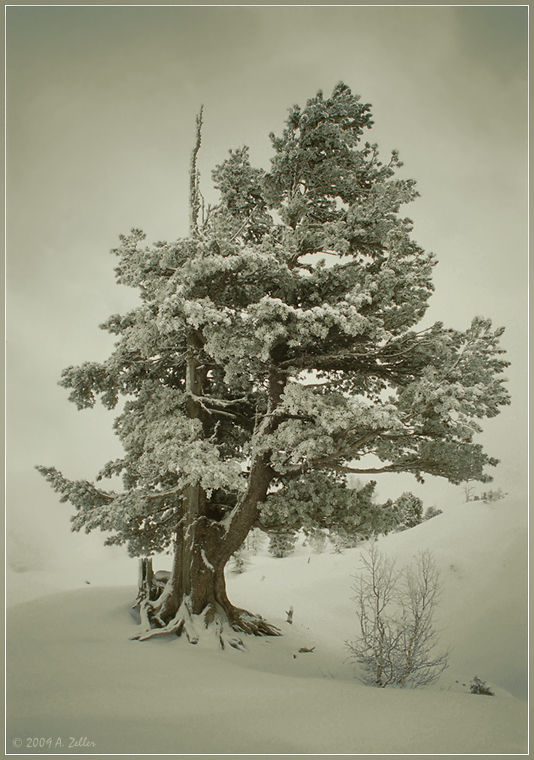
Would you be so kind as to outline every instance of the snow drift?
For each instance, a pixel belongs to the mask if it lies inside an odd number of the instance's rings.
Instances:
[[[250,559],[247,571],[241,574],[228,573],[228,589],[233,602],[259,613],[283,630],[281,639],[247,639],[247,652],[219,649],[211,633],[205,633],[196,648],[173,636],[143,643],[128,640],[137,628],[130,611],[136,591],[135,586],[103,587],[102,580],[120,582],[129,575],[135,583],[136,561],[113,559],[106,568],[86,566],[72,573],[41,578],[40,594],[63,588],[70,583],[74,588],[35,599],[35,578],[19,573],[13,588],[18,603],[8,609],[8,650],[7,753],[171,754],[190,753],[360,753],[526,753],[526,510],[523,502],[510,500],[490,505],[474,502],[453,507],[415,528],[379,539],[378,548],[402,566],[421,550],[430,549],[442,574],[443,592],[438,611],[442,645],[452,647],[448,668],[434,687],[417,689],[375,689],[357,681],[355,668],[347,662],[346,642],[358,634],[352,586],[360,566],[359,547],[340,554],[314,554],[300,544],[294,556],[276,560],[264,552]],[[475,674],[489,683],[495,697],[475,696],[468,691]],[[41,737],[51,742],[43,748],[28,746],[28,740]],[[293,625],[286,623],[286,611],[294,607]],[[13,745],[14,738],[23,740],[20,749]]]

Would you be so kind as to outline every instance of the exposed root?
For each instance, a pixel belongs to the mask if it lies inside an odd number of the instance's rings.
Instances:
[[[242,639],[236,637],[219,634],[219,644],[221,649],[224,650],[227,645],[235,649],[242,651],[246,651],[245,645]]]
[[[174,616],[167,623],[162,617],[162,611],[158,602],[143,600],[139,605],[139,610],[142,630],[129,638],[133,640],[144,641],[158,636],[169,635],[180,636],[184,633],[189,643],[196,644],[199,640],[197,629],[207,629],[213,626],[216,635],[220,646],[223,650],[228,646],[241,650],[245,650],[245,645],[242,639],[234,636],[233,631],[256,636],[280,636],[281,632],[279,628],[266,622],[261,616],[253,615],[246,611],[232,607],[228,614],[220,605],[208,605],[201,615],[192,616],[188,603],[184,601]]]
[[[223,650],[228,646],[245,652],[246,647],[241,639],[225,633],[225,629],[228,625],[228,621],[226,615],[220,612],[221,608],[214,612],[213,607],[207,607],[203,615],[205,627],[209,628],[210,625],[214,625],[217,638],[221,649]]]
[[[142,641],[162,635],[173,635],[180,636],[183,632],[190,643],[195,644],[198,642],[198,636],[195,631],[192,618],[187,603],[182,604],[174,617],[167,623],[161,619],[161,614],[150,615],[150,610],[157,606],[145,599],[140,606],[140,611],[141,619],[144,630],[133,636],[129,639]]]
[[[268,623],[260,615],[253,615],[245,610],[233,608],[229,616],[229,625],[233,630],[257,636],[281,636],[281,630],[275,626]]]
[[[202,615],[205,629],[214,624],[221,648],[225,649],[226,645],[244,651],[246,647],[242,639],[230,634],[225,633],[225,629],[230,629],[230,631],[259,636],[281,636],[281,630],[267,623],[261,616],[255,616],[244,610],[232,607],[228,613],[221,605],[208,605]]]
[[[234,648],[241,651],[245,651],[247,649],[246,648],[242,640],[238,638],[229,638],[228,641],[229,645]]]

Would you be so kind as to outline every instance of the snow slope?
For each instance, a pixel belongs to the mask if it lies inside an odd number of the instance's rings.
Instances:
[[[163,754],[222,753],[479,754],[525,753],[527,749],[526,680],[526,520],[524,501],[462,504],[411,530],[379,539],[378,548],[404,565],[421,549],[432,549],[445,586],[439,609],[443,646],[453,646],[449,667],[435,686],[423,689],[375,689],[356,680],[343,643],[356,635],[356,614],[351,600],[353,575],[358,572],[360,549],[316,555],[300,545],[295,556],[276,560],[264,552],[250,559],[246,573],[228,575],[229,596],[234,602],[262,615],[283,629],[283,637],[247,640],[247,651],[220,650],[208,632],[196,648],[177,638],[157,639],[143,643],[128,641],[137,624],[128,612],[136,591],[134,586],[105,587],[96,585],[106,569],[85,567],[69,578],[75,588],[9,607],[7,624],[8,646],[7,753]],[[495,697],[470,695],[468,686],[475,674],[493,686]],[[108,569],[118,584],[136,565],[115,558]],[[26,746],[33,737],[52,740],[43,749]],[[33,596],[19,577],[18,599]],[[54,590],[54,577],[49,576],[40,589]],[[285,610],[294,607],[294,624],[287,624]],[[65,574],[55,577],[59,589],[67,583]],[[70,738],[80,741],[87,746],[69,748]],[[20,750],[12,745],[17,737],[24,741]],[[301,647],[314,648],[312,653],[299,653]]]

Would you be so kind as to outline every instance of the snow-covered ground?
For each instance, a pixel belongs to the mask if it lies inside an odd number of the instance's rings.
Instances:
[[[334,553],[315,554],[301,544],[291,558],[273,559],[265,550],[250,558],[243,574],[228,573],[229,597],[237,604],[264,616],[283,630],[283,637],[246,640],[247,651],[221,650],[208,632],[196,647],[172,636],[140,643],[129,640],[137,625],[129,611],[136,592],[136,562],[111,551],[108,563],[80,565],[69,573],[11,573],[8,577],[8,634],[7,753],[171,754],[214,753],[316,754],[323,753],[523,754],[527,752],[527,624],[527,546],[525,501],[508,499],[491,505],[476,502],[450,507],[444,513],[408,531],[379,539],[378,548],[403,566],[420,550],[431,549],[441,573],[444,591],[438,608],[442,647],[451,646],[449,666],[435,686],[416,689],[378,689],[361,684],[347,658],[346,641],[356,638],[357,625],[352,586],[360,565],[360,548]],[[468,686],[476,674],[496,692],[494,697],[471,695]],[[293,625],[286,623],[286,610],[294,608]],[[46,746],[30,746],[35,738]],[[20,749],[12,742],[21,738]]]

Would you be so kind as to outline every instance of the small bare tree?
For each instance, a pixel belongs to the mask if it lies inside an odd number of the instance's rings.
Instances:
[[[396,590],[400,575],[395,570],[395,563],[382,555],[372,543],[366,557],[362,555],[362,561],[367,573],[360,575],[354,588],[357,593],[358,612],[360,624],[361,637],[357,642],[347,644],[356,661],[363,665],[365,675],[364,682],[379,686],[385,686],[394,681],[396,676],[395,653],[398,646],[398,633],[392,609],[395,601]]]
[[[352,660],[363,666],[363,680],[366,684],[384,687],[390,684],[413,687],[434,683],[447,666],[448,652],[433,654],[437,641],[437,633],[432,624],[433,612],[439,596],[439,575],[430,551],[419,553],[415,566],[408,567],[399,572],[395,570],[395,562],[384,557],[373,545],[366,556],[362,558],[366,572],[359,575],[355,587],[361,635],[356,642],[347,643]]]
[[[438,571],[430,551],[426,549],[417,556],[415,566],[409,566],[404,571],[400,602],[403,608],[401,620],[402,633],[399,640],[401,655],[397,683],[414,687],[434,683],[447,666],[449,651],[434,654],[438,638],[438,633],[433,626],[434,609],[439,599],[441,587]]]
[[[475,496],[475,486],[469,481],[463,484],[463,489],[466,503],[473,501]]]

